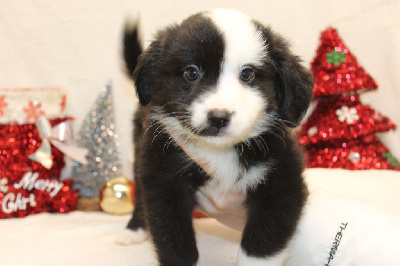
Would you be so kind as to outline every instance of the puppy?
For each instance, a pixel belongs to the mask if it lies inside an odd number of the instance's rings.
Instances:
[[[125,31],[124,52],[127,68],[135,83],[140,106],[136,113],[134,126],[136,201],[136,208],[127,227],[133,231],[137,241],[143,240],[147,231],[151,234],[160,265],[194,265],[199,261],[192,221],[192,213],[196,206],[196,193],[199,189],[223,195],[238,191],[245,194],[246,222],[243,232],[238,259],[239,265],[283,265],[284,252],[294,232],[308,193],[302,179],[303,163],[301,154],[290,134],[290,129],[298,124],[308,108],[312,96],[313,80],[309,72],[299,64],[300,59],[291,53],[285,40],[268,28],[237,11],[218,9],[193,15],[177,25],[172,25],[159,32],[149,47],[142,54],[136,28]]]

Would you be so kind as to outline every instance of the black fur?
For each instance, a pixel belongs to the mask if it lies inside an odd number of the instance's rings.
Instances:
[[[265,182],[253,190],[248,191],[246,203],[249,212],[248,216],[248,220],[244,230],[241,245],[248,255],[252,255],[258,257],[264,257],[267,255],[272,255],[283,249],[293,234],[307,195],[307,191],[301,178],[299,178],[302,173],[302,157],[293,140],[288,136],[284,137],[285,145],[273,136],[266,136],[263,138],[268,140],[269,154],[271,154],[269,160],[274,159],[277,163],[272,171],[267,174]]]
[[[208,87],[216,82],[219,74],[219,69],[223,54],[224,48],[223,40],[215,28],[211,27],[212,22],[206,19],[199,19],[200,15],[195,15],[186,20],[180,25],[174,25],[169,27],[163,31],[159,32],[155,39],[147,50],[140,56],[138,64],[134,73],[135,84],[141,105],[147,105],[151,98],[154,105],[160,104],[174,100],[172,97],[179,96],[185,97],[188,102],[194,97],[203,89]],[[182,76],[182,68],[191,64],[197,64],[204,72],[202,88],[198,88],[194,93],[185,81],[177,78]],[[172,76],[175,82],[181,82],[177,84],[170,81]],[[208,68],[216,71],[208,72]]]
[[[137,24],[133,25],[132,26],[130,22],[125,29],[125,33],[123,37],[123,46],[125,47],[129,47],[129,49],[125,49],[123,50],[123,54],[127,72],[129,76],[133,78],[133,73],[136,67],[138,60],[139,56],[141,55],[143,51],[140,42],[139,34],[138,30],[138,26]]]
[[[200,13],[189,18],[179,25],[173,25],[158,33],[151,45],[140,57],[133,74],[138,95],[141,105],[135,116],[134,132],[135,154],[136,209],[127,227],[134,230],[140,228],[149,230],[155,245],[160,265],[193,265],[197,262],[198,256],[191,216],[196,205],[195,192],[211,178],[181,148],[164,129],[162,125],[152,120],[151,116],[157,108],[162,107],[166,115],[177,116],[183,125],[189,124],[188,117],[176,115],[185,112],[188,105],[205,91],[213,89],[217,83],[223,60],[225,46],[224,39],[211,20],[206,18]],[[240,156],[240,164],[246,169],[261,163],[273,163],[273,167],[265,175],[263,182],[255,188],[247,191],[246,205],[248,212],[248,218],[241,243],[242,249],[250,256],[263,257],[273,255],[284,248],[293,234],[306,199],[307,193],[302,177],[303,163],[301,153],[292,139],[288,128],[298,124],[305,112],[310,102],[313,83],[311,75],[299,64],[299,59],[290,52],[286,43],[282,38],[258,23],[254,22],[262,33],[268,48],[269,55],[262,68],[257,69],[257,77],[252,85],[258,88],[269,103],[266,112],[272,116],[270,129],[255,138],[235,145],[236,149]],[[129,73],[132,72],[136,54],[141,48],[135,44],[137,31],[126,32],[124,54]],[[182,77],[183,67],[193,64],[199,66],[202,78],[195,82],[188,82]]]
[[[296,127],[301,121],[305,114],[310,102],[312,96],[313,78],[309,71],[300,66],[300,58],[292,54],[286,40],[272,31],[269,27],[265,28],[259,22],[254,22],[258,29],[262,32],[269,49],[268,51],[273,63],[272,62],[272,67],[276,72],[276,84],[278,91],[278,116],[284,120],[289,127]]]

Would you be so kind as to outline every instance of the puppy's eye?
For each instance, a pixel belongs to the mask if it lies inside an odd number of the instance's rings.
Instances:
[[[189,65],[191,66],[187,66],[184,70],[184,72],[183,74],[184,78],[188,81],[194,81],[200,78],[200,71],[198,67],[194,65]]]
[[[249,82],[252,81],[255,77],[255,71],[250,67],[244,67],[241,71],[239,79],[245,82]]]

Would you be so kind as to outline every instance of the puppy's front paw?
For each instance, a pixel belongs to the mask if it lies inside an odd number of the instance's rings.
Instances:
[[[140,228],[136,230],[126,229],[118,234],[115,239],[114,241],[116,244],[123,245],[138,244],[144,242],[147,238],[147,233],[144,229]]]

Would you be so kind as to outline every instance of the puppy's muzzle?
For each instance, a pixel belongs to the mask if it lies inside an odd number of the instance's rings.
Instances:
[[[213,127],[219,129],[225,127],[230,123],[233,112],[223,109],[213,109],[208,112],[207,117],[208,124]]]

